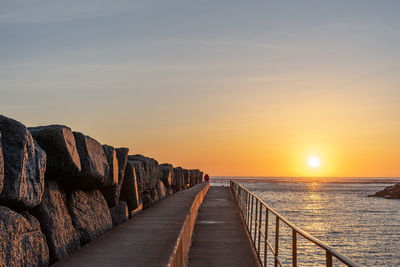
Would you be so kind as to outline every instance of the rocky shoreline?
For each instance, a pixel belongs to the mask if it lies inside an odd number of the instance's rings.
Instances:
[[[46,266],[62,259],[114,227],[124,222],[140,211],[153,205],[174,193],[202,182],[204,174],[199,170],[189,170],[166,163],[161,165],[154,159],[139,155],[129,155],[129,148],[116,148],[100,143],[96,140],[79,132],[72,131],[68,126],[54,125],[28,128],[20,122],[0,115],[0,266]]]

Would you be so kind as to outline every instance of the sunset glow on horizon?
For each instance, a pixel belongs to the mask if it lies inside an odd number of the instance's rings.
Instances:
[[[400,21],[398,1],[342,1],[302,3],[298,2],[256,1],[135,1],[118,0],[111,2],[101,0],[75,1],[7,1],[0,4],[0,33],[2,37],[0,55],[0,114],[13,118],[29,126],[63,124],[112,146],[129,148],[132,154],[141,154],[185,168],[198,168],[213,176],[347,177],[398,177],[400,173]]]

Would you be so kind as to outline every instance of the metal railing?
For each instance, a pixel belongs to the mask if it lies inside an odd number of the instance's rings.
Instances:
[[[268,260],[268,255],[272,254],[273,262],[273,266],[284,266],[280,257],[279,251],[280,237],[283,237],[280,233],[281,223],[287,225],[291,231],[291,244],[286,244],[287,247],[290,247],[291,252],[289,256],[291,259],[292,266],[296,267],[298,264],[298,237],[302,237],[307,241],[319,247],[325,254],[325,265],[329,267],[333,267],[333,259],[336,259],[340,262],[348,266],[360,266],[342,254],[338,252],[330,246],[326,244],[297,227],[277,212],[270,208],[263,200],[238,183],[230,181],[230,189],[239,208],[254,247],[257,253],[258,258],[262,266],[267,266]],[[272,237],[274,245],[270,243],[271,236],[268,237],[269,227],[270,223],[272,228],[276,228]]]

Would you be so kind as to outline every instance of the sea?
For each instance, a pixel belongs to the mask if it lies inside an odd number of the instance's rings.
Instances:
[[[329,245],[355,262],[363,266],[400,266],[400,199],[388,199],[369,196],[396,182],[400,182],[400,178],[264,178],[249,178],[240,178],[239,183],[258,196],[270,207],[282,215],[288,220],[318,239]],[[325,266],[325,254],[323,250],[298,236],[298,266]],[[279,242],[279,253],[284,265],[291,265],[291,232],[290,228],[281,223],[280,232],[282,236]],[[270,224],[269,241],[274,244],[273,233],[274,225]],[[336,260],[334,266],[341,266]],[[269,256],[269,266],[273,262]]]

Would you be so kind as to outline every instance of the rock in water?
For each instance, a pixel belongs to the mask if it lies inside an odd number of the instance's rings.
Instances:
[[[115,227],[119,225],[128,220],[129,215],[127,203],[123,201],[121,201],[114,207],[110,208],[110,215],[111,213],[113,227]]]
[[[166,188],[170,188],[173,184],[172,178],[173,176],[173,166],[170,164],[161,164],[160,167],[161,173],[162,171],[162,175],[161,179],[164,184]]]
[[[28,128],[32,135],[39,144],[41,148],[45,150],[47,154],[47,160],[46,177],[52,177],[61,181],[65,180],[66,176],[77,175],[81,172],[81,165],[79,155],[76,146],[75,138],[71,129],[65,126],[59,125],[51,125],[49,126],[41,126]]]
[[[46,168],[46,153],[40,147],[32,137],[30,133],[24,125],[16,121],[0,115],[0,130],[2,134],[2,146],[4,161],[4,186],[0,198],[0,203],[6,206],[13,207],[30,209],[38,205],[41,201],[44,188],[44,176]]]
[[[397,184],[387,187],[384,189],[375,193],[376,194],[372,196],[375,196],[387,198],[394,199],[400,199],[400,183],[395,183]]]
[[[47,266],[49,262],[49,254],[45,236],[44,236],[40,230],[40,224],[35,218],[27,213],[21,214],[17,213],[6,207],[0,205],[0,266]]]
[[[129,152],[129,148],[117,148],[116,150],[115,148],[118,165],[118,180],[117,184],[114,185],[101,188],[101,192],[102,192],[106,200],[109,207],[113,207],[117,205],[120,197],[120,193],[122,185],[124,178],[125,170],[127,163],[127,157]]]
[[[41,205],[34,208],[33,213],[40,223],[42,231],[45,234],[49,248],[50,256],[50,263],[58,261],[80,248],[80,242],[79,237],[74,227],[66,205],[66,199],[65,194],[59,187],[56,181],[48,179],[45,183],[45,189]]]
[[[1,131],[0,134],[0,195],[1,193],[3,188],[4,178],[4,162],[2,149],[1,136]]]
[[[67,198],[67,206],[74,226],[78,233],[82,245],[83,245],[97,238],[112,227],[112,220],[108,206],[101,192],[97,188],[90,191],[85,191],[79,190],[71,192]]]
[[[80,175],[76,176],[74,180],[75,187],[81,188],[85,188],[89,189],[112,185],[108,180],[109,168],[105,153],[100,143],[94,139],[81,133],[77,132],[73,132],[76,141],[78,153],[80,158],[82,171],[81,171]]]
[[[139,194],[137,186],[137,183],[135,169],[134,165],[132,161],[128,160],[127,166],[126,166],[124,178],[122,186],[121,191],[120,199],[126,202],[128,206],[129,210],[134,210],[140,207]]]

